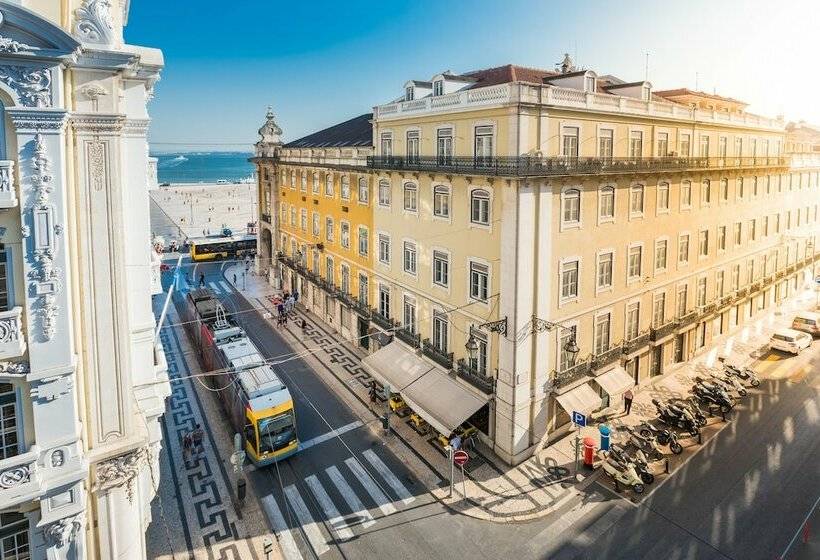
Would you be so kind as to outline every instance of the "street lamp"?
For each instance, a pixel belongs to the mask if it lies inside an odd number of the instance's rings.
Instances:
[[[465,345],[465,349],[467,350],[470,360],[471,365],[473,361],[474,361],[479,348],[476,339],[471,331],[469,337]]]
[[[569,354],[569,359],[570,365],[574,365],[577,356],[581,349],[577,345],[574,333],[573,333],[563,347],[563,350]]]

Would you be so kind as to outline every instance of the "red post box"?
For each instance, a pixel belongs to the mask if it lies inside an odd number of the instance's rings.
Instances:
[[[584,462],[584,466],[588,468],[593,468],[595,449],[595,445],[593,437],[585,437],[583,440]]]

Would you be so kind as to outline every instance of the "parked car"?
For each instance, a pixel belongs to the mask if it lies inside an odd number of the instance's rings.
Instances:
[[[810,347],[812,342],[812,337],[806,333],[790,329],[780,329],[773,334],[770,340],[769,347],[773,349],[791,353],[797,355],[804,349]]]
[[[800,312],[795,315],[792,324],[790,328],[807,333],[813,336],[820,336],[820,314],[811,312]]]

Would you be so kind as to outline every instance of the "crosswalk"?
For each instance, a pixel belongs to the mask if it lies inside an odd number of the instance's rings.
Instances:
[[[366,449],[359,455],[355,455],[295,482],[282,486],[282,494],[278,501],[273,494],[262,497],[262,504],[282,550],[285,560],[302,560],[304,557],[298,543],[305,542],[312,551],[307,557],[320,556],[329,551],[331,544],[349,541],[358,533],[376,524],[378,520],[396,513],[404,506],[411,504],[416,498],[399,478],[372,449]]]

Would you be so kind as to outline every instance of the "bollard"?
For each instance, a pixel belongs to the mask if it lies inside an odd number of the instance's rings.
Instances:
[[[669,458],[666,458],[665,463],[665,474],[669,474]]]
[[[246,493],[246,482],[244,478],[239,478],[237,481],[237,499],[241,502],[245,501]]]
[[[700,430],[698,433],[698,444],[702,444],[702,433]]]
[[[609,451],[610,445],[610,433],[611,431],[609,426],[605,424],[601,424],[599,427],[600,441],[600,451]]]

